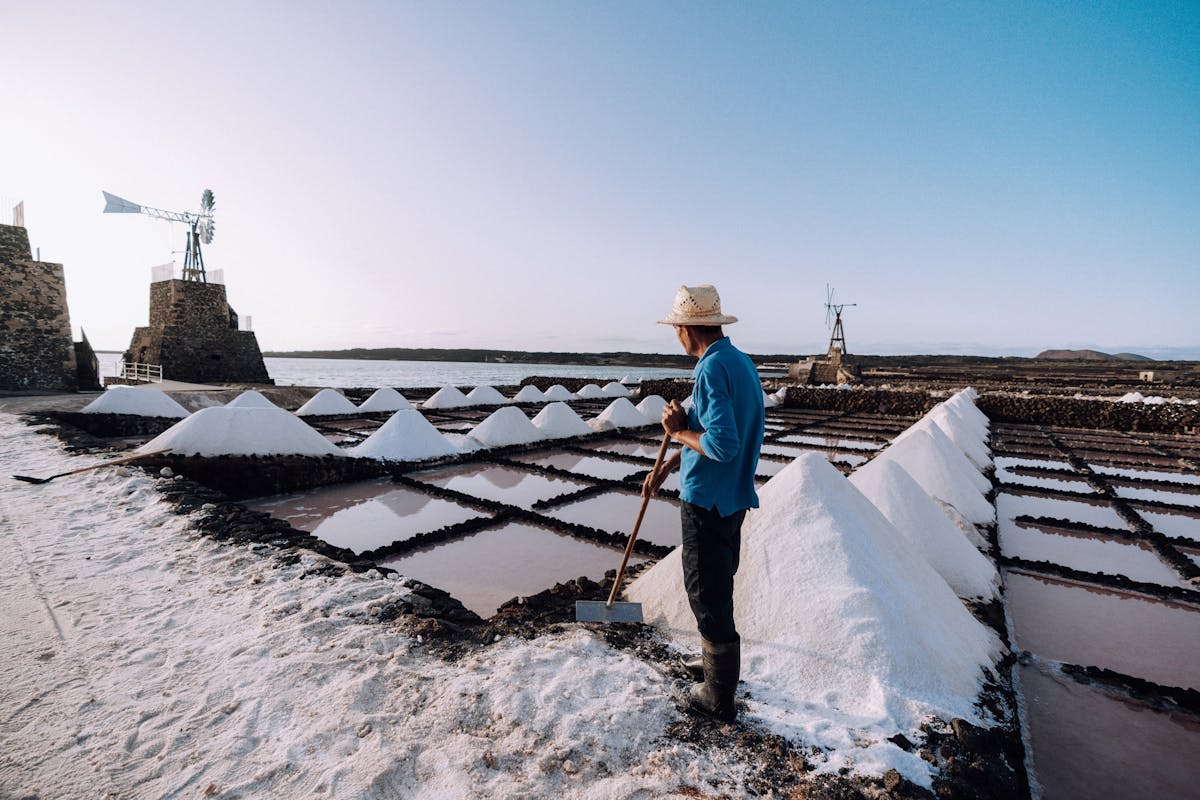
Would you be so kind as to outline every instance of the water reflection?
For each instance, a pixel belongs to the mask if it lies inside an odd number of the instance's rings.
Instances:
[[[608,493],[542,512],[548,516],[610,532],[627,535],[635,521],[641,501],[640,495],[614,491]],[[673,547],[681,544],[681,534],[679,510],[675,504],[666,499],[654,498],[649,502],[638,537],[655,544]]]
[[[1035,527],[1018,526],[1009,520],[1001,520],[998,530],[1001,553],[1031,561],[1046,561],[1083,571],[1125,575],[1131,580],[1191,588],[1176,571],[1161,560],[1149,545],[1141,542],[1130,542],[1092,534],[1061,531],[1049,532],[1040,530]]]
[[[516,459],[527,463],[552,467],[588,476],[619,481],[637,471],[647,469],[628,462],[615,461],[592,456],[585,456],[573,453],[556,453],[551,455],[525,457]]]
[[[470,464],[460,466],[438,469],[410,475],[416,480],[492,501],[528,508],[535,502],[571,492],[590,485],[582,482],[536,474],[522,469],[484,464]]]

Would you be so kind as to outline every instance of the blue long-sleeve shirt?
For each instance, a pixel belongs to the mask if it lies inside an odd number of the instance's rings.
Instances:
[[[707,347],[694,369],[693,405],[688,414],[689,429],[702,432],[700,443],[706,456],[684,446],[681,458],[680,491],[681,499],[707,509],[715,508],[722,517],[740,510],[759,507],[754,478],[764,433],[764,407],[761,384],[756,370],[749,357],[736,348],[728,338],[722,338]]]

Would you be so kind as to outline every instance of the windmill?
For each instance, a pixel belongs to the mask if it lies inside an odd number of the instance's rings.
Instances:
[[[840,356],[846,354],[846,346],[841,316],[844,308],[857,306],[855,303],[834,303],[834,289],[827,283],[827,299],[825,305],[827,311],[826,318],[826,326],[833,324],[832,333],[829,346],[829,356],[834,357],[835,351]]]
[[[206,188],[201,195],[201,208],[199,212],[172,212],[140,205],[103,191],[106,203],[102,213],[140,213],[155,218],[175,222],[183,222],[189,226],[182,279],[207,283],[201,245],[211,243],[214,233],[214,220],[213,215],[214,199],[213,192]]]

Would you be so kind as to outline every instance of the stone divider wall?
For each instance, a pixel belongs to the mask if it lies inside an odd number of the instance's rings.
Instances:
[[[975,403],[993,422],[1002,422],[1084,428],[1176,434],[1200,434],[1200,405],[1169,403],[1160,404],[1124,403],[1100,399],[1044,396],[1030,396],[1001,393],[985,393]]]

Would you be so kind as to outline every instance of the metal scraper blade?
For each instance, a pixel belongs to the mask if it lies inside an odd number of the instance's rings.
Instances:
[[[615,602],[610,605],[604,601],[576,600],[576,622],[622,622],[643,623],[642,603],[633,602]]]

